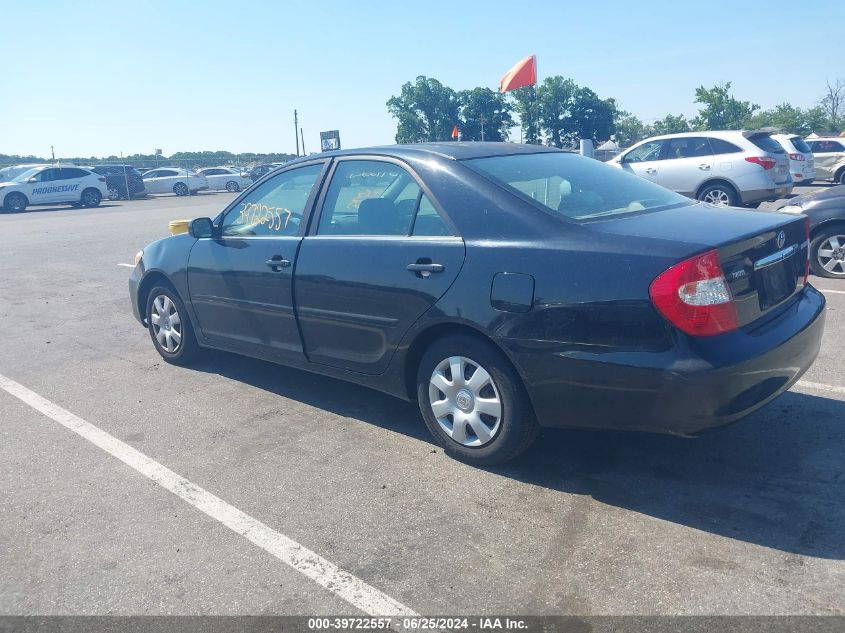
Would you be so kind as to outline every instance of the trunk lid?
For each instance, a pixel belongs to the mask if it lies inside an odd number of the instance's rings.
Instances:
[[[712,206],[700,203],[679,208],[640,214],[591,224],[592,229],[634,238],[639,237],[685,243],[691,256],[710,249],[716,249],[729,288],[736,303],[740,326],[749,324],[783,303],[802,289],[808,250],[805,217],[764,211],[756,211]]]
[[[783,185],[791,182],[791,172],[788,154],[778,142],[771,137],[771,133],[766,131],[752,131],[742,133],[746,138],[760,150],[760,155],[770,157],[776,161],[775,167],[771,169],[770,173],[773,180],[776,185]]]

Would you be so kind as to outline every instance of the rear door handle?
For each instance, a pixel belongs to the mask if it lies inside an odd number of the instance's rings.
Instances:
[[[275,272],[280,272],[281,269],[289,267],[292,263],[290,261],[283,258],[282,256],[276,255],[270,259],[266,260],[265,264],[271,268]]]
[[[701,164],[700,166],[699,164],[699,169],[705,171],[709,171],[711,168],[712,167],[708,164]]]
[[[406,266],[407,270],[417,273],[422,277],[428,277],[432,273],[438,273],[443,272],[445,268],[444,265],[435,263],[413,263]]]
[[[649,174],[653,174],[657,173],[657,169],[653,168],[647,168],[645,171],[645,173]]]

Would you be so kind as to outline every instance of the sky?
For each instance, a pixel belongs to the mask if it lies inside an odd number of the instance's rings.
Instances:
[[[845,77],[845,37],[826,37],[823,48],[802,32],[802,23],[821,33],[827,24],[845,25],[845,1],[827,0],[800,5],[784,0],[757,2],[709,0],[705,3],[650,1],[443,1],[233,0],[114,2],[0,0],[3,28],[0,44],[0,153],[47,156],[54,145],[56,157],[126,155],[162,149],[165,156],[180,151],[295,152],[293,112],[296,108],[308,152],[319,150],[319,131],[339,129],[344,148],[393,143],[396,125],[384,103],[418,75],[434,77],[456,90],[484,86],[497,90],[499,78],[523,56],[537,54],[539,80],[556,74],[571,78],[648,122],[670,114],[695,115],[694,88],[730,81],[736,97],[770,108],[784,101],[810,108],[823,96],[826,81]]]

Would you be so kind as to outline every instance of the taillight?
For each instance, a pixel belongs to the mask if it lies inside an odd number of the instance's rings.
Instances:
[[[790,160],[797,161],[803,161],[806,159],[805,158],[803,154],[795,153],[790,153],[789,156]]]
[[[748,162],[756,164],[760,166],[765,170],[771,169],[775,167],[777,163],[775,159],[768,157],[761,157],[752,156],[744,158]]]
[[[650,285],[649,292],[652,301],[661,314],[682,331],[693,336],[712,336],[736,330],[739,326],[736,308],[721,267],[716,250],[712,250],[686,260],[671,267],[657,277]]]
[[[809,217],[805,217],[806,240],[807,254],[805,265],[804,278],[803,283],[805,286],[807,285],[811,267],[810,266],[810,221]]]

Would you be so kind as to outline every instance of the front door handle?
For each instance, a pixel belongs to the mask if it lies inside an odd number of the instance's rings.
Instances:
[[[711,168],[712,167],[708,164],[701,164],[700,166],[699,164],[699,169],[705,171],[709,171]]]
[[[653,174],[657,173],[657,169],[648,167],[645,171],[645,173],[649,174]]]
[[[281,256],[277,255],[270,259],[266,260],[265,264],[271,268],[275,272],[280,272],[282,268],[288,268],[292,263]]]

